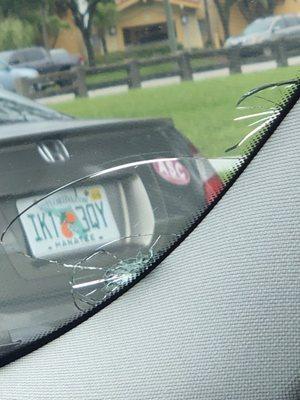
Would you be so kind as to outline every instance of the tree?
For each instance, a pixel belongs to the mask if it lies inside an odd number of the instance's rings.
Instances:
[[[61,28],[68,28],[69,25],[64,21],[61,20],[57,14],[56,0],[0,0],[0,16],[2,16],[3,20],[0,25],[1,25],[9,18],[21,21],[25,25],[24,36],[22,42],[27,43],[27,42],[44,45],[48,50],[51,46],[51,39],[55,40]],[[14,22],[14,29],[19,29],[16,22]],[[29,36],[29,24],[31,27],[31,33]],[[14,46],[15,41],[12,39],[12,46]],[[29,40],[25,39],[27,35],[31,39]],[[21,43],[19,47],[22,47]]]
[[[215,0],[215,4],[218,11],[219,16],[221,20],[224,32],[225,39],[229,37],[230,35],[230,13],[232,6],[239,0]]]
[[[50,49],[49,38],[47,26],[47,5],[47,0],[41,0],[40,11],[41,20],[40,18],[41,24],[42,35],[43,39],[44,47],[48,50]]]
[[[172,6],[170,2],[170,0],[163,0],[164,10],[167,25],[168,39],[170,49],[173,54],[177,51],[177,44],[175,28],[174,23],[174,19]]]
[[[110,1],[98,0],[85,0],[85,8],[83,11],[79,1],[80,0],[65,0],[67,5],[71,11],[73,15],[74,21],[77,26],[80,30],[82,34],[83,38],[87,51],[89,63],[91,66],[95,65],[95,56],[93,46],[91,40],[92,31],[94,18],[97,11],[97,6],[101,1],[107,3]]]
[[[108,52],[106,40],[106,35],[108,31],[116,25],[118,17],[118,13],[117,8],[115,3],[98,3],[94,19],[94,24],[97,31],[103,47],[104,54],[107,54]]]
[[[34,30],[32,26],[27,22],[23,22],[19,19],[12,17],[8,17],[2,21],[1,20],[0,27],[0,51],[15,49],[17,48],[30,46],[33,44],[34,36]]]
[[[33,24],[37,27],[38,36],[40,36],[40,32],[42,32],[42,38],[43,44],[46,49],[50,49],[52,45],[54,45],[57,39],[57,37],[61,29],[66,29],[70,28],[69,24],[65,21],[60,18],[58,13],[60,12],[60,15],[63,15],[62,8],[58,6],[57,1],[55,0],[39,0],[40,5],[36,13],[32,15],[33,20]]]
[[[34,10],[39,6],[40,2],[39,0],[0,0],[0,10],[1,16],[5,19],[9,17],[13,17],[18,16],[16,17],[27,19],[28,15],[32,14],[33,10]]]
[[[207,40],[206,45],[210,47],[211,46],[213,46],[213,38],[211,26],[211,21],[209,8],[209,4],[208,0],[204,0],[203,2],[205,14],[205,19],[207,34]]]
[[[251,2],[248,0],[238,0],[238,5],[240,10],[247,21],[250,22],[260,17],[263,17],[268,16],[273,14],[276,6],[277,2],[276,0],[258,0]]]

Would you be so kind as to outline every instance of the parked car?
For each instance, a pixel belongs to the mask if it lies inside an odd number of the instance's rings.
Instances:
[[[50,55],[53,63],[55,64],[57,71],[67,71],[75,67],[81,66],[84,62],[83,57],[77,54],[72,54],[70,53],[66,50],[62,48],[58,48],[60,49],[54,49],[50,50]],[[65,79],[60,79],[55,82],[61,86],[65,86],[68,85],[72,83],[72,80],[70,80],[63,78]]]
[[[15,92],[17,89],[17,80],[21,78],[35,78],[39,76],[39,72],[32,68],[16,68],[9,65],[3,61],[0,60],[0,84],[4,89]]]
[[[1,170],[6,172],[0,176],[0,211],[1,259],[2,273],[0,283],[0,306],[2,317],[0,331],[0,356],[6,355],[20,345],[26,345],[33,337],[41,337],[50,330],[56,329],[66,322],[76,318],[79,309],[85,309],[107,298],[127,281],[137,267],[137,274],[144,264],[152,261],[159,252],[165,250],[191,222],[196,214],[204,210],[223,185],[209,161],[199,155],[189,141],[178,132],[170,120],[160,119],[128,120],[77,120],[58,113],[19,96],[0,90],[0,128]]]
[[[15,68],[29,68],[37,70],[40,74],[44,74],[69,70],[74,67],[81,65],[83,61],[79,55],[73,55],[62,49],[54,49],[48,52],[42,47],[34,47],[30,48],[0,52],[0,60],[9,65]],[[41,89],[50,86],[56,83],[62,86],[67,85],[71,82],[65,79],[58,79],[54,81],[50,80],[48,84],[38,88]]]
[[[10,65],[16,67],[34,68],[41,74],[43,74],[57,71],[57,67],[53,62],[48,52],[42,47],[34,47],[30,48],[20,49],[0,52],[0,59]]]
[[[53,49],[48,52],[42,47],[34,47],[30,48],[20,49],[15,50],[0,52],[0,60],[12,66],[20,68],[20,67],[33,68],[37,70],[40,74],[44,74],[53,72],[69,70],[73,67],[81,65],[83,61],[82,57],[78,55],[73,55],[62,49]]]
[[[254,53],[257,54],[258,49],[255,45],[262,45],[261,50],[264,55],[269,56],[272,54],[271,42],[272,43],[284,38],[287,42],[288,47],[293,48],[299,48],[300,42],[300,16],[296,14],[291,14],[289,15],[280,15],[257,19],[246,27],[240,36],[233,37],[229,37],[225,43],[225,48],[230,48],[238,46],[242,48],[242,54],[250,54]]]
[[[82,65],[83,65],[84,61],[83,57],[81,55],[68,53],[68,51],[62,48],[57,48],[55,49],[51,49],[50,51],[50,55],[52,60],[57,67],[58,69],[62,71],[72,69],[70,68]]]

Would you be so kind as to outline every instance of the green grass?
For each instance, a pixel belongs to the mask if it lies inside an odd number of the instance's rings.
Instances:
[[[214,57],[207,57],[192,59],[191,62],[192,67],[194,70],[200,67],[205,67],[213,65],[218,65],[223,64],[227,62],[227,58],[226,57],[216,56]]]
[[[120,71],[109,72],[105,72],[97,74],[92,75],[88,75],[86,78],[86,82],[88,85],[99,84],[99,83],[112,82],[116,80],[126,79],[127,77],[127,72],[124,70],[118,70]]]
[[[238,99],[247,91],[261,84],[275,82],[291,78],[299,74],[299,67],[289,67],[258,73],[233,75],[228,77],[211,79],[199,82],[186,82],[181,84],[164,87],[131,90],[127,93],[89,99],[80,99],[55,105],[55,109],[77,117],[92,118],[129,118],[162,117],[172,118],[177,128],[202,150],[203,154],[210,157],[220,156],[224,154],[224,150],[234,144],[248,132],[246,126],[232,120],[238,115],[235,106]]]
[[[141,67],[140,69],[140,73],[142,77],[146,77],[148,75],[152,75],[156,74],[167,73],[176,71],[177,72],[179,68],[178,69],[178,64],[177,64],[173,62],[165,62],[167,63],[163,63],[156,65]]]

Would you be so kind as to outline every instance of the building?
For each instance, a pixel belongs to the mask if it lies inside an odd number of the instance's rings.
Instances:
[[[68,29],[61,29],[55,41],[54,48],[63,48],[67,49],[71,53],[76,54],[80,54],[86,58],[86,51],[85,46],[80,30],[76,26],[73,20],[72,14],[69,9],[63,19],[68,23]]]
[[[150,44],[161,43],[167,40],[167,26],[163,0],[116,0],[119,17],[116,26],[109,30],[106,35],[106,43],[109,52],[123,51],[132,47]],[[223,26],[215,4],[214,0],[169,0],[172,6],[177,42],[187,49],[202,48],[209,44],[217,48],[223,45],[225,38]],[[74,24],[71,13],[69,11],[65,17],[71,27],[61,31],[54,47],[63,47],[74,53],[85,54],[84,44],[80,33]],[[235,3],[231,8],[229,28],[230,35],[238,35],[248,23]],[[275,14],[300,13],[300,0],[278,0],[275,10]]]
[[[127,47],[165,41],[167,40],[167,28],[166,19],[163,2],[162,0],[117,0],[117,7],[120,13],[120,16],[115,30],[114,35],[108,35],[107,40],[108,46],[111,51],[122,51]],[[178,43],[182,44],[184,48],[202,48],[204,44],[198,22],[199,13],[201,13],[199,0],[170,0],[173,11],[174,24]]]

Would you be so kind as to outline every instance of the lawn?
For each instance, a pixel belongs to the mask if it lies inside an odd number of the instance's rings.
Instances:
[[[210,157],[224,156],[224,150],[234,144],[247,133],[247,127],[241,123],[233,121],[234,117],[239,116],[235,106],[238,99],[247,91],[262,84],[281,81],[299,75],[299,67],[289,67],[257,73],[232,75],[228,77],[211,79],[198,82],[186,82],[175,85],[155,88],[131,90],[127,93],[89,99],[80,99],[55,105],[55,109],[77,117],[90,118],[129,118],[162,117],[172,118],[176,127],[196,145],[200,148],[203,154]]]
[[[87,75],[86,80],[87,85],[93,85],[102,84],[108,82],[114,82],[112,81],[127,79],[127,72],[124,70],[117,70],[119,71],[109,72],[104,72],[92,75]]]

